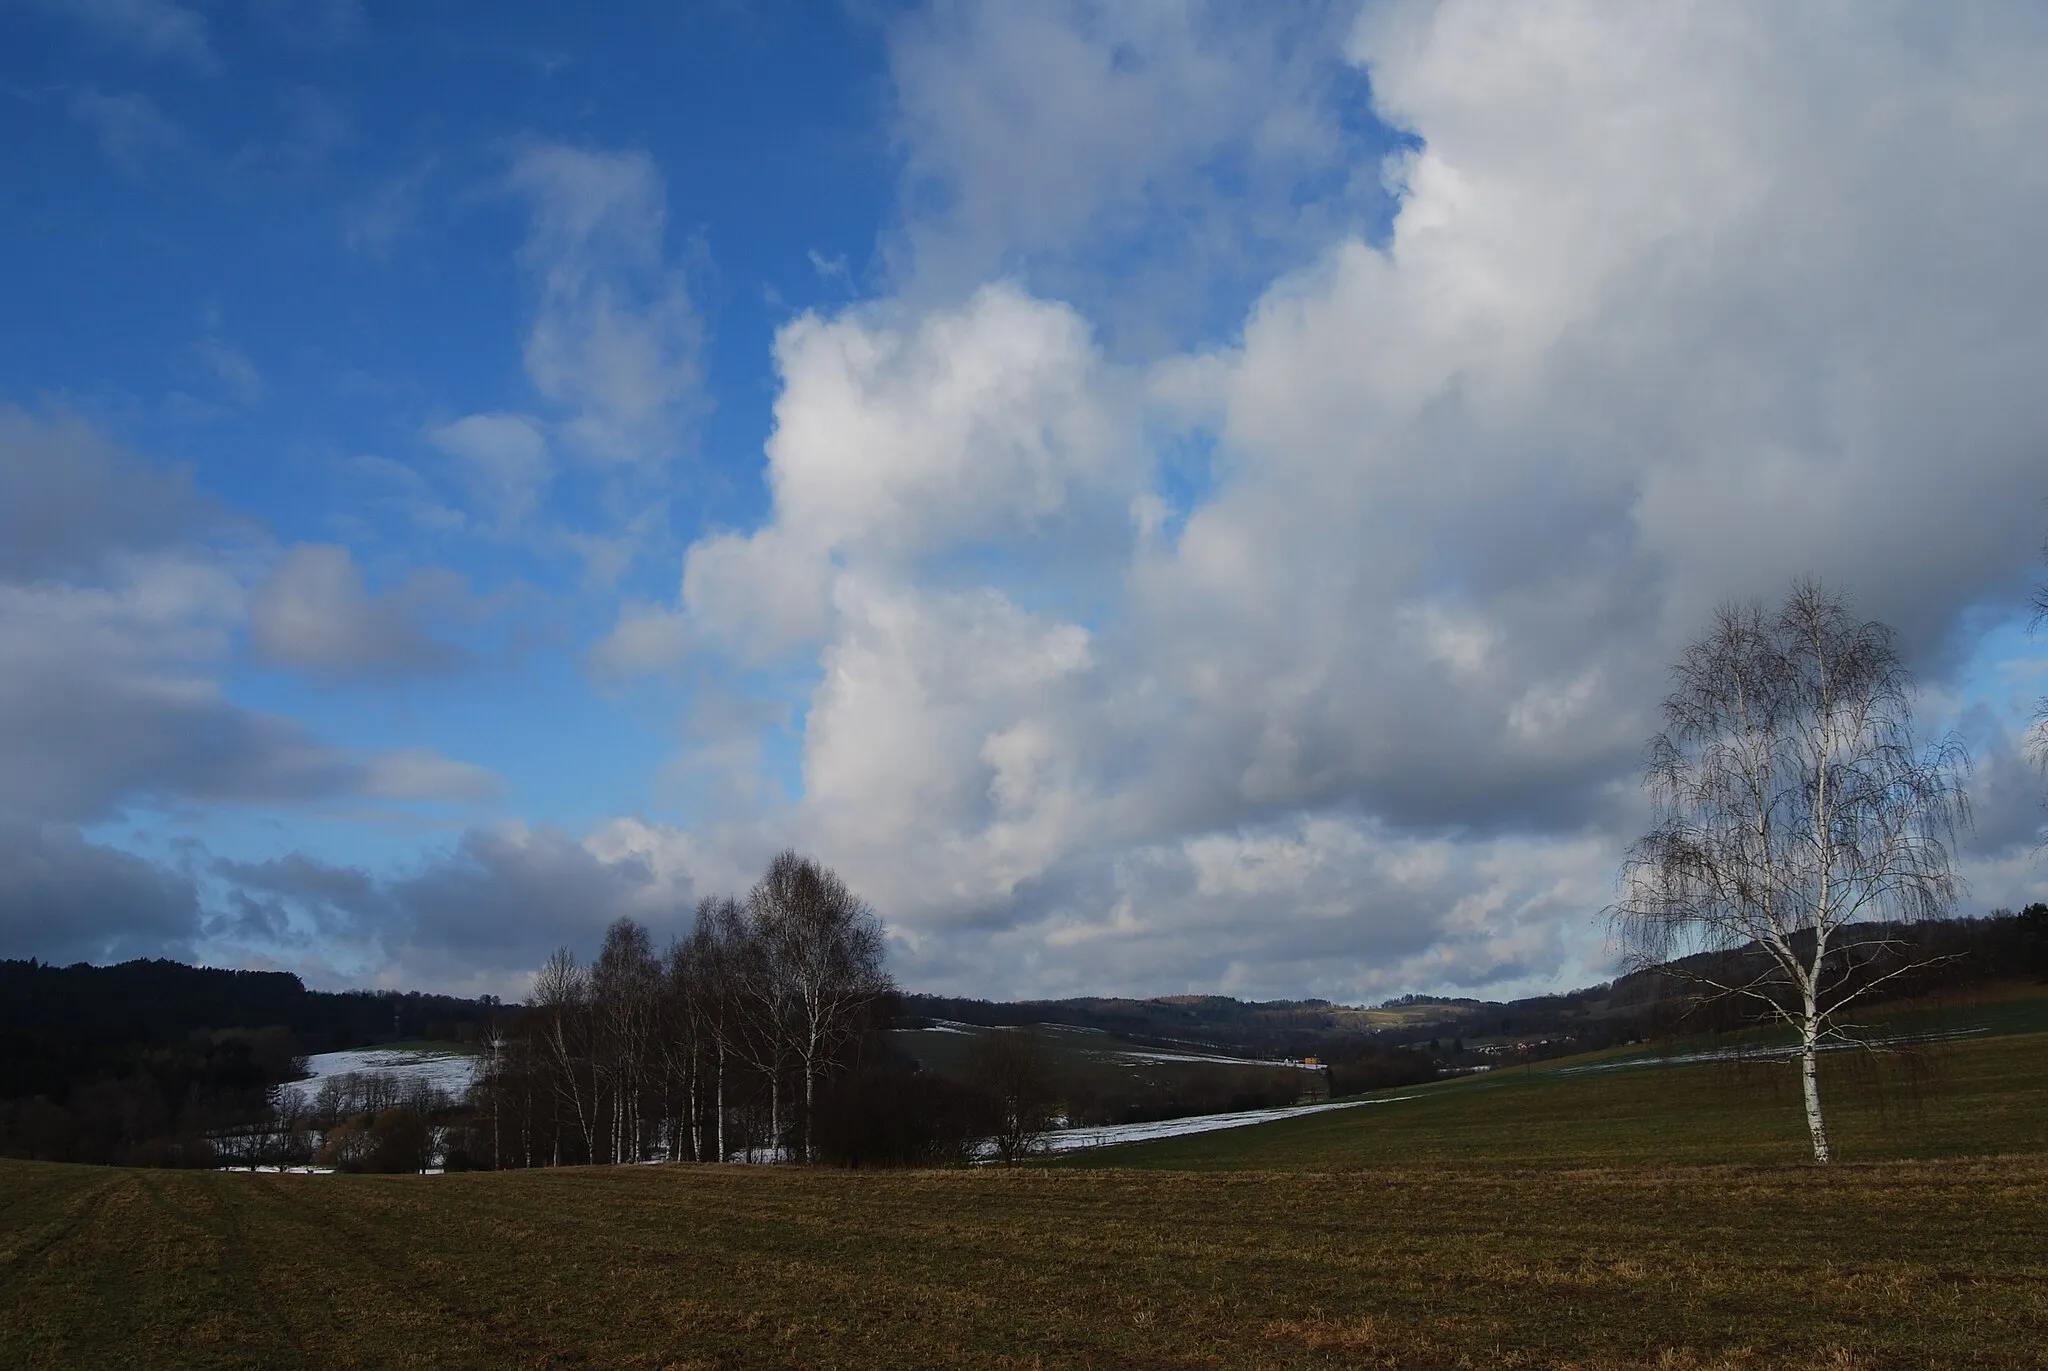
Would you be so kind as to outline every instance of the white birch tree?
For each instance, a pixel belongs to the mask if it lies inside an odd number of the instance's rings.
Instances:
[[[571,1104],[584,1145],[584,1160],[595,1163],[598,1092],[594,1071],[585,1080],[589,1064],[590,977],[570,949],[563,947],[552,953],[536,976],[529,1004],[536,1013],[540,1040],[551,1062],[553,1081],[558,1098]],[[560,1165],[559,1133],[555,1134],[553,1164]]]
[[[1635,966],[1663,966],[1698,953],[1679,970],[1711,998],[1735,997],[1791,1032],[1815,1163],[1832,1157],[1819,1088],[1818,1053],[1829,1044],[1869,1044],[1845,1012],[1880,984],[1917,966],[1899,925],[1944,915],[1959,893],[1951,846],[1968,813],[1960,779],[1969,759],[1953,736],[1923,750],[1914,738],[1909,681],[1885,625],[1855,620],[1842,598],[1809,581],[1798,583],[1774,614],[1757,602],[1725,606],[1675,669],[1676,688],[1663,704],[1666,729],[1651,742],[1646,778],[1655,806],[1655,827],[1630,849],[1611,919]]]
[[[867,1026],[879,1004],[894,988],[883,966],[885,941],[878,916],[831,870],[790,850],[776,856],[749,896],[750,917],[765,954],[764,964],[777,981],[774,1006],[788,1054],[796,1060],[803,1089],[803,1155],[812,1161],[811,1124],[817,1083],[843,1048]]]
[[[639,1161],[642,1130],[641,1110],[646,1091],[646,1075],[652,1058],[662,972],[647,930],[633,919],[621,917],[608,927],[600,954],[590,971],[591,998],[601,1049],[600,1069],[610,1086],[611,1159],[614,1164]]]

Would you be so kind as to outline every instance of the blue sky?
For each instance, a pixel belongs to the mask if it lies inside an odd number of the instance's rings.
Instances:
[[[574,656],[609,625],[615,596],[668,590],[676,551],[705,530],[759,520],[775,328],[802,309],[841,303],[876,271],[877,230],[892,215],[894,155],[883,119],[882,26],[836,6],[618,13],[611,28],[546,6],[479,14],[405,6],[375,17],[352,5],[196,9],[179,42],[135,36],[155,6],[111,7],[100,22],[32,8],[10,9],[6,174],[4,309],[36,324],[0,339],[0,365],[16,402],[73,409],[161,464],[189,466],[205,494],[259,520],[275,540],[349,544],[374,592],[428,561],[469,579],[471,594],[527,597],[468,644],[492,668],[340,688],[243,658],[231,677],[235,699],[310,723],[323,738],[354,747],[427,745],[486,764],[505,778],[504,810],[540,821],[584,824],[619,807],[660,809],[649,761],[667,750],[671,720],[587,689]],[[701,382],[656,457],[672,466],[644,543],[598,593],[584,593],[578,557],[566,548],[425,527],[399,509],[387,462],[446,481],[427,430],[467,414],[534,408],[538,397],[519,360],[535,291],[517,261],[532,218],[510,176],[520,157],[548,147],[644,165],[665,205],[659,245],[702,330]],[[548,493],[562,524],[597,538],[613,535],[620,513],[573,475]],[[388,856],[393,841],[348,825],[322,841]]]
[[[628,913],[669,933],[788,844],[833,862],[890,922],[897,974],[913,987],[986,994],[1191,991],[1370,998],[1416,990],[1500,993],[1594,980],[1609,966],[1596,918],[1642,810],[1633,774],[1670,662],[1715,602],[1819,573],[1900,631],[1931,727],[1961,728],[1977,756],[1972,907],[2048,894],[2025,732],[2048,677],[2025,613],[2048,513],[2036,376],[2048,353],[2048,279],[2032,237],[2047,202],[2048,32],[2027,6],[1833,13],[1819,7],[1197,5],[394,6],[347,0],[16,0],[0,16],[0,460],[0,737],[17,763],[0,796],[0,955],[158,955],[294,968],[313,981],[519,992],[538,959]]]

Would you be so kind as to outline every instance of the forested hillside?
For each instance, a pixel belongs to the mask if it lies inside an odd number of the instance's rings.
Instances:
[[[192,967],[169,961],[138,961],[103,967],[0,960],[0,1154],[59,1160],[207,1166],[215,1159],[207,1134],[260,1116],[272,1086],[299,1076],[306,1054],[409,1037],[472,1038],[495,1005],[436,994],[311,991],[293,974]]]

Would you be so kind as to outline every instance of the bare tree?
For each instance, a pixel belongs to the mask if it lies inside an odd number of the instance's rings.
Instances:
[[[692,1161],[704,1161],[712,1145],[705,1119],[723,1117],[725,1061],[730,1052],[730,992],[724,972],[727,947],[739,918],[737,902],[708,896],[700,900],[690,936],[672,941],[664,962],[658,1042],[659,1057],[671,1105],[669,1153],[672,1159],[682,1155],[685,1143]],[[723,1160],[723,1131],[716,1129],[719,1159]]]
[[[491,1122],[491,1152],[489,1165],[493,1168],[504,1168],[502,1132],[503,1105],[506,1092],[505,1075],[505,1049],[509,1043],[502,1026],[495,1019],[488,1025],[483,1043],[489,1053],[483,1071],[472,1086],[472,1095],[488,1109]]]
[[[729,1156],[726,1137],[728,1063],[743,1043],[740,1020],[740,976],[747,931],[739,902],[728,896],[716,899],[707,897],[700,902],[688,944],[691,975],[691,1011],[702,1037],[711,1070],[711,1105],[716,1160],[723,1163]]]
[[[750,896],[741,916],[729,928],[723,941],[733,1017],[732,1047],[736,1056],[762,1078],[769,1090],[767,1144],[772,1161],[783,1145],[784,1123],[782,1085],[792,1054],[792,1028],[796,1017],[792,1003],[792,983],[780,959],[782,948],[777,940],[763,936],[760,901]]]
[[[529,1002],[536,1014],[538,1035],[550,1060],[557,1096],[572,1106],[584,1144],[584,1160],[596,1162],[597,1083],[589,1068],[590,975],[565,946],[554,951],[537,974]],[[556,1131],[551,1164],[560,1165],[560,1139]]]
[[[993,1112],[992,1140],[1003,1163],[1013,1166],[1036,1148],[1052,1125],[1057,1104],[1051,1071],[1036,1037],[1029,1028],[987,1030],[969,1052],[964,1066],[969,1082],[986,1097]]]
[[[749,910],[765,966],[776,981],[773,1010],[788,1052],[795,1059],[803,1085],[804,1160],[812,1160],[810,1119],[815,1107],[815,1086],[842,1049],[860,1034],[894,986],[884,969],[885,941],[879,918],[833,871],[791,850],[774,858],[749,896]]]
[[[1804,580],[1773,614],[1757,602],[1724,606],[1675,669],[1676,688],[1663,704],[1667,728],[1651,742],[1646,781],[1655,802],[1655,828],[1631,847],[1621,878],[1621,897],[1609,913],[1634,965],[1647,967],[1706,952],[1686,973],[1711,998],[1736,997],[1793,1032],[1814,1159],[1824,1165],[1832,1157],[1818,1089],[1817,1053],[1825,1043],[1868,1043],[1843,1013],[1874,987],[1914,967],[1896,925],[1944,915],[1959,894],[1951,844],[1969,814],[1959,779],[1969,760],[1953,736],[1922,750],[1913,735],[1909,680],[1885,625],[1855,621],[1842,597]],[[1886,925],[1849,932],[1859,922]]]
[[[660,991],[655,1031],[656,1052],[661,1074],[667,1159],[679,1160],[687,1149],[690,1160],[702,1161],[699,1085],[705,1046],[702,1015],[698,1000],[701,982],[691,941],[679,938],[672,940],[662,961]]]
[[[608,927],[600,954],[590,971],[590,997],[601,1053],[598,1064],[603,1082],[609,1086],[609,1125],[612,1163],[639,1162],[642,1131],[641,1112],[651,1058],[662,971],[647,930],[631,918],[620,917]]]

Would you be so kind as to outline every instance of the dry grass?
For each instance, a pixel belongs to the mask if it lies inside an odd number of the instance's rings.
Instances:
[[[1438,1168],[1303,1175],[1045,1171],[869,1175],[738,1168],[631,1169],[419,1178],[316,1177],[138,1172],[17,1164],[0,1167],[0,1364],[15,1367],[527,1366],[1536,1367],[2048,1367],[2048,1157],[1805,1168],[1624,1168],[1527,1172]]]

